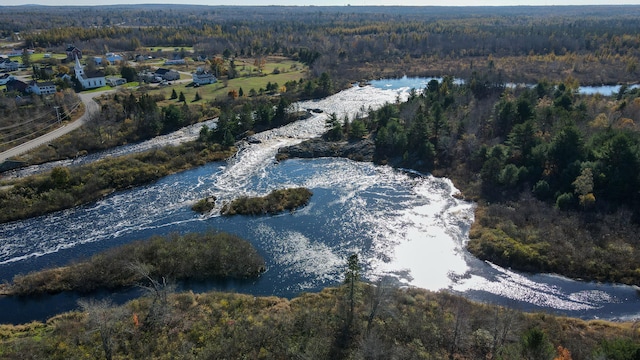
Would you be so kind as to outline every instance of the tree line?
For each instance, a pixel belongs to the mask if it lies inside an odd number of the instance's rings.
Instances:
[[[0,15],[4,29],[21,32],[27,46],[61,50],[71,42],[85,50],[100,53],[107,51],[147,51],[141,47],[168,46],[193,46],[196,55],[222,54],[225,50],[236,56],[285,55],[317,64],[319,73],[329,70],[338,71],[345,67],[356,67],[365,62],[401,63],[413,59],[481,59],[489,57],[545,55],[563,56],[569,54],[580,56],[590,54],[603,64],[616,59],[628,64],[626,72],[636,73],[640,38],[635,30],[640,8],[635,6],[493,8],[365,7],[280,8],[258,7],[215,7],[129,6],[125,7],[60,8],[44,11],[40,8],[9,8]],[[18,22],[28,17],[29,22]]]

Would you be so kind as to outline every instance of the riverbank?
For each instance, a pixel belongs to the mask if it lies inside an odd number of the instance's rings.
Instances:
[[[137,241],[94,255],[88,260],[62,267],[52,268],[14,277],[13,281],[0,289],[0,295],[11,296],[33,296],[70,291],[86,293],[102,290],[111,290],[143,284],[149,286],[165,281],[205,280],[220,279],[243,279],[256,277],[265,271],[265,262],[250,243],[236,236],[226,233],[209,232],[205,233],[173,234],[166,236],[155,236],[146,240]]]
[[[235,153],[235,147],[224,148],[217,144],[211,145],[195,141],[177,146],[170,146],[141,153],[114,158],[107,158],[94,163],[77,167],[55,168],[50,172],[21,179],[8,181],[6,190],[0,191],[0,207],[7,210],[0,213],[0,223],[29,218],[93,202],[110,193],[155,181],[167,175],[193,168],[211,162],[227,159]]]
[[[143,297],[118,307],[104,302],[84,302],[82,310],[57,315],[47,321],[14,326],[0,324],[0,358],[104,358],[106,354],[114,358],[143,358],[154,359],[177,358],[311,358],[315,359],[366,358],[378,353],[383,358],[454,358],[458,359],[521,358],[555,358],[582,360],[597,358],[635,359],[640,352],[637,339],[640,334],[634,323],[614,323],[598,320],[586,321],[543,314],[527,314],[501,307],[470,302],[460,297],[441,292],[437,293],[415,288],[393,289],[382,282],[375,286],[356,282],[354,287],[327,288],[317,293],[306,293],[292,299],[217,292],[198,294],[191,292],[167,294],[166,299]]]
[[[478,177],[460,168],[444,168],[433,171],[434,176],[450,178],[461,192],[460,197],[478,203],[466,248],[474,257],[508,268],[531,273],[555,273],[579,280],[617,283],[640,286],[640,247],[630,246],[627,241],[640,231],[640,227],[633,224],[618,225],[627,214],[623,212],[608,214],[590,214],[586,217],[579,214],[562,212],[541,201],[532,198],[514,202],[489,204],[482,197]],[[342,157],[358,161],[371,161],[396,167],[405,165],[402,158],[380,160],[374,157],[375,143],[369,139],[353,142],[332,142],[320,138],[309,140],[297,145],[280,149],[277,155],[278,160],[294,158]],[[596,234],[607,234],[609,246],[602,248]],[[554,213],[550,219],[548,213]]]

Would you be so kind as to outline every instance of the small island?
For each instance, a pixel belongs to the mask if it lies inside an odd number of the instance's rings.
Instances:
[[[65,291],[76,291],[85,293],[101,289],[114,289],[137,285],[156,279],[180,280],[239,279],[256,277],[265,271],[265,262],[249,242],[231,234],[211,231],[206,233],[171,234],[166,236],[154,236],[149,239],[135,242],[111,249],[93,256],[88,260],[63,267],[53,268],[14,277],[13,282],[5,285],[0,291],[3,295],[16,296],[27,296],[59,293]]]
[[[197,201],[191,208],[194,211],[202,214],[206,213],[210,211],[215,207],[216,197],[214,196],[209,196],[211,197],[204,198]]]
[[[222,215],[251,215],[276,214],[286,211],[284,210],[292,211],[307,204],[313,193],[309,189],[300,187],[301,188],[295,188],[275,190],[263,197],[241,197],[232,201],[224,205],[221,211]]]

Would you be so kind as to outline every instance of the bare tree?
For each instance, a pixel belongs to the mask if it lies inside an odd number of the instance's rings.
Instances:
[[[142,278],[144,282],[138,284],[153,300],[146,318],[143,323],[144,326],[164,325],[169,320],[170,308],[168,302],[168,296],[175,291],[175,284],[169,282],[164,275],[159,279],[152,277],[152,266],[144,263],[137,262],[128,264],[128,267]]]
[[[88,316],[88,326],[90,332],[99,332],[103,350],[105,354],[105,359],[110,360],[113,358],[114,338],[116,331],[117,325],[123,313],[119,307],[113,306],[110,300],[81,299],[78,303],[84,312],[86,312]]]

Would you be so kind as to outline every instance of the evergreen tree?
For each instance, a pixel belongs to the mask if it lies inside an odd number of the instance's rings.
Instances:
[[[179,95],[179,101],[182,102],[186,102],[186,99],[184,93],[181,91]]]
[[[22,53],[21,58],[22,56],[22,65],[27,67],[31,65],[31,56],[27,49],[25,48]]]
[[[172,93],[170,99],[174,100],[178,98],[178,96],[175,90],[176,89],[172,89]]]

